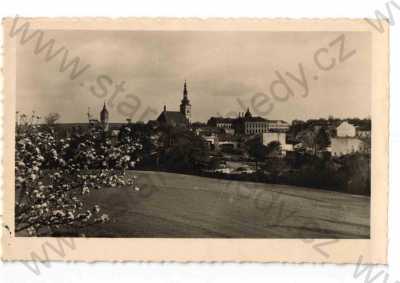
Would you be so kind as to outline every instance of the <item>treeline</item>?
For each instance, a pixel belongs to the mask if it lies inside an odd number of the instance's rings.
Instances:
[[[211,177],[238,180],[293,185],[348,193],[366,195],[370,195],[370,155],[357,153],[340,157],[332,157],[328,155],[303,152],[294,152],[284,158],[281,154],[281,147],[279,143],[272,143],[266,146],[262,145],[258,139],[249,140],[242,149],[243,162],[252,161],[256,163],[256,172],[251,174],[247,173],[239,174],[224,174],[210,171],[218,166],[223,160],[223,155],[216,157],[216,152],[211,152],[205,141],[190,130],[171,127],[152,126],[140,124],[132,124],[123,126],[114,141],[106,143],[112,155],[116,155],[112,149],[121,149],[138,144],[129,156],[129,161],[135,161],[135,169],[144,170],[163,171],[199,175]],[[312,141],[317,141],[318,149],[326,145],[326,136],[317,133]],[[91,146],[96,148],[100,145],[104,145],[104,142],[97,142],[92,138],[94,142]],[[88,139],[87,135],[80,137],[79,142],[83,142]],[[110,137],[101,136],[98,138],[108,141]],[[116,152],[123,155],[124,150]],[[109,158],[108,163],[115,162]]]
[[[370,195],[370,155],[357,153],[340,157],[300,152],[293,152],[291,156],[282,157],[280,153],[281,149],[279,143],[272,143],[267,146],[261,145],[257,139],[249,140],[243,149],[245,155],[250,157],[252,161],[256,162],[256,172],[252,174],[225,174],[203,169],[216,168],[223,158],[216,158],[214,153],[213,156],[202,138],[187,130],[168,127],[164,127],[151,130],[152,138],[140,140],[145,148],[150,148],[154,151],[137,164],[139,169],[184,173],[226,179],[293,185],[355,194]],[[131,134],[139,135],[140,130],[136,128]],[[316,134],[316,138],[324,141],[327,137],[320,137]],[[146,146],[146,141],[151,142],[151,146]]]
[[[272,158],[262,166],[260,170],[252,174],[226,174],[218,172],[193,172],[193,174],[209,177],[241,181],[259,182],[266,183],[290,185],[353,194],[370,196],[370,188],[371,184],[370,177],[370,160],[368,156],[359,154],[351,154],[336,160],[321,160],[321,158],[313,156],[307,156],[300,166],[295,167],[286,160],[278,158]]]

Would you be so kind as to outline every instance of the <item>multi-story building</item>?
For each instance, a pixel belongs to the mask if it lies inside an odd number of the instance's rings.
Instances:
[[[246,112],[243,116],[240,116],[233,121],[234,128],[237,133],[241,133],[247,135],[261,134],[269,132],[287,132],[289,128],[289,124],[282,120],[268,120],[262,117],[252,116],[248,108]]]
[[[233,129],[235,119],[231,118],[216,117],[212,117],[208,120],[207,124],[208,126],[220,128],[225,129]]]
[[[260,134],[268,131],[268,125],[267,120],[261,117],[253,117],[248,108],[246,112],[243,116],[240,116],[234,120],[234,124],[235,132],[240,134],[251,135],[256,134]]]
[[[370,138],[371,136],[371,128],[367,126],[360,126],[356,127],[356,136],[362,138]]]
[[[336,129],[336,133],[337,137],[355,137],[356,135],[356,127],[346,121],[343,121]]]
[[[289,123],[285,122],[287,121],[279,120],[268,120],[268,130],[271,132],[287,132],[289,129]]]
[[[366,126],[362,127],[361,125],[357,127],[344,120],[336,129],[336,136],[331,138],[331,144],[330,148],[332,156],[339,156],[353,153],[357,152],[366,153],[370,153],[370,143],[366,139],[370,138],[370,128]]]
[[[370,149],[370,148],[369,144],[362,140],[358,138],[352,137],[338,137],[334,138],[331,138],[331,143],[330,150],[332,155],[335,156],[340,156],[357,152],[365,153],[369,153]]]

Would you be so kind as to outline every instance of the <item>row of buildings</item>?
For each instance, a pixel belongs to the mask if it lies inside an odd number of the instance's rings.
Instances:
[[[243,114],[239,113],[238,117],[234,118],[212,117],[208,120],[207,125],[213,127],[224,129],[232,133],[244,134],[246,135],[261,134],[271,132],[285,132],[289,130],[290,125],[286,122],[282,120],[268,120],[262,117],[253,117],[249,109]]]
[[[263,144],[267,145],[272,142],[276,141],[281,144],[283,154],[289,151],[292,151],[305,146],[297,141],[292,141],[288,142],[287,134],[290,130],[290,124],[282,120],[270,120],[257,116],[253,116],[249,109],[244,113],[238,113],[237,118],[214,117],[210,117],[206,124],[200,123],[192,123],[192,107],[189,98],[186,80],[183,87],[183,95],[178,111],[167,110],[166,105],[155,121],[150,122],[175,127],[180,127],[190,129],[203,138],[209,145],[213,149],[235,149],[240,148],[249,137],[255,136],[259,136]],[[338,121],[327,125],[322,125],[329,128],[330,138],[330,145],[326,150],[330,152],[333,156],[338,156],[355,152],[365,152],[369,150],[370,146],[369,142],[371,131],[370,127],[364,127],[356,126],[347,121]],[[105,103],[100,113],[100,120],[93,119],[88,111],[89,124],[99,124],[106,130],[116,131],[115,127],[110,127],[108,110],[107,109]],[[315,125],[316,130],[321,126]]]
[[[286,131],[290,128],[287,122],[280,120],[268,120],[262,117],[258,117],[252,116],[252,115],[248,108],[245,113],[239,113],[237,118],[211,117],[207,122],[207,126],[225,130],[228,134],[242,134],[246,135],[259,134],[277,131]],[[183,97],[179,107],[179,111],[173,111],[167,110],[166,104],[157,119],[157,122],[174,127],[179,127],[194,128],[191,125],[192,107],[188,95],[187,84],[185,80],[183,91]]]
[[[357,126],[352,124],[347,121],[343,121],[336,129],[336,135],[330,139],[331,143],[329,150],[333,156],[339,156],[348,154],[356,152],[370,152],[370,148],[371,128],[367,126]]]

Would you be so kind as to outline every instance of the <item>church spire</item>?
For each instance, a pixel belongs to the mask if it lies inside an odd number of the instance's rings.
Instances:
[[[180,104],[189,105],[190,105],[190,102],[188,98],[187,84],[185,79],[184,84],[183,93],[183,97],[181,102],[183,102]]]
[[[180,107],[180,111],[186,118],[189,122],[190,124],[191,116],[191,105],[189,100],[188,97],[187,84],[185,79],[184,84],[183,93],[183,97],[181,101]]]
[[[187,93],[188,95],[187,90],[187,84],[185,79],[184,83],[184,87],[183,94],[184,98],[187,98]]]
[[[104,130],[108,130],[109,126],[109,113],[106,107],[106,103],[104,102],[103,108],[100,113],[100,120],[103,126],[103,128]]]

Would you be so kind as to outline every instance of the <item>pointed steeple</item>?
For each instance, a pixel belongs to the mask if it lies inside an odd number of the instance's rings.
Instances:
[[[187,84],[185,79],[184,83],[184,87],[183,92],[184,100],[186,98],[187,99],[188,92],[187,91]]]
[[[100,113],[100,120],[103,124],[107,124],[109,119],[109,115],[108,111],[106,107],[106,103],[104,102],[103,108]]]
[[[187,84],[185,79],[184,84],[183,93],[183,97],[181,101],[181,105],[190,105],[190,102],[188,98]]]
[[[180,107],[180,111],[186,118],[190,123],[191,117],[191,105],[189,100],[188,97],[187,84],[185,79],[184,84],[183,93],[183,97],[181,101]]]

